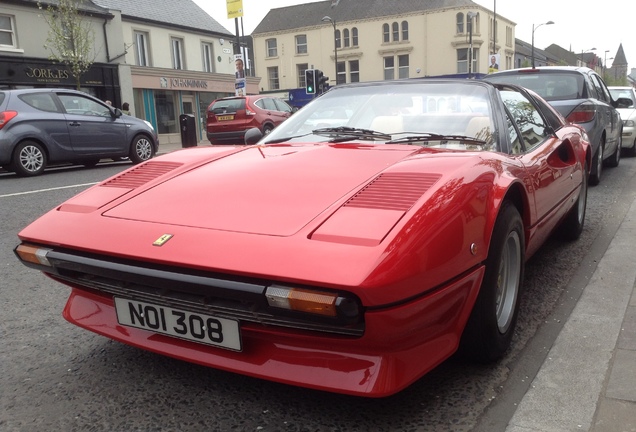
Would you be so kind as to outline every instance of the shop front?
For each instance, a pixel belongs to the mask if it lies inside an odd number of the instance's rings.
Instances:
[[[77,82],[65,65],[47,59],[0,56],[0,89],[43,88],[58,88],[77,89]],[[80,90],[90,94],[102,100],[111,100],[115,106],[121,106],[119,74],[117,65],[94,63],[89,70],[80,77]]]
[[[235,75],[208,73],[180,70],[133,67],[131,69],[135,111],[137,116],[145,119],[152,123],[159,135],[160,144],[178,144],[181,140],[179,117],[183,114],[194,115],[198,141],[206,140],[205,126],[207,109],[211,102],[220,97],[231,96],[235,94]],[[248,92],[258,93],[259,78],[249,78],[247,84]]]

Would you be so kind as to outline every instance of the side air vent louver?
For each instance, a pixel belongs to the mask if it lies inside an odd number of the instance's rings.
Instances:
[[[407,211],[430,187],[434,185],[441,175],[437,174],[405,173],[386,173],[380,175],[344,204],[344,206],[392,210]]]
[[[182,165],[182,163],[150,161],[118,176],[101,185],[104,187],[109,187],[128,188],[133,189],[141,186],[152,180],[177,168]]]

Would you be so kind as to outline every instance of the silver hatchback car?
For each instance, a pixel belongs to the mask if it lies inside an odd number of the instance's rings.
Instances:
[[[618,166],[621,155],[621,145],[623,124],[616,108],[629,105],[629,100],[624,99],[614,100],[602,78],[593,70],[586,67],[546,66],[535,68],[527,68],[508,70],[491,74],[483,79],[495,83],[514,84],[529,88],[537,93],[565,117],[567,121],[581,125],[586,131],[593,150],[593,159],[589,178],[590,184],[595,185],[600,182],[604,165],[612,167]]]
[[[158,150],[158,139],[156,131],[149,122],[124,114],[119,110],[83,92],[64,89],[22,89],[20,90],[0,90],[0,166],[21,176],[33,176],[41,174],[49,164],[77,163],[91,168],[104,158],[129,158],[134,163],[140,163],[153,157]]]

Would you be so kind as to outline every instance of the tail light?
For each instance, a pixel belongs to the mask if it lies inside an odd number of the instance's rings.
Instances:
[[[0,112],[0,128],[1,130],[4,126],[6,124],[13,118],[17,115],[17,111],[3,111],[5,112]]]
[[[584,123],[589,122],[593,120],[596,113],[595,105],[589,102],[585,102],[576,107],[567,117],[567,120],[572,123]]]
[[[248,108],[245,109],[246,116],[255,116],[256,114],[256,112],[252,111]]]

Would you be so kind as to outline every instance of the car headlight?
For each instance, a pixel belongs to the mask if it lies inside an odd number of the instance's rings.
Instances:
[[[152,124],[146,120],[143,120],[146,125],[147,123],[148,127],[150,127],[151,130],[154,131],[154,128]]]
[[[634,120],[624,120],[623,122],[623,126],[626,127],[634,127],[635,125],[635,124]]]

